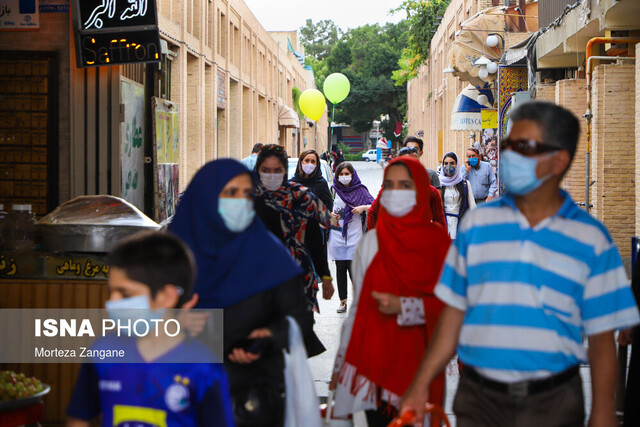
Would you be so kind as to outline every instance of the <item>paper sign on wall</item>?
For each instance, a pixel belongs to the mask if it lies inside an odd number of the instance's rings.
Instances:
[[[482,129],[497,129],[498,117],[497,110],[481,110]]]
[[[0,0],[0,30],[34,30],[39,29],[39,0]]]

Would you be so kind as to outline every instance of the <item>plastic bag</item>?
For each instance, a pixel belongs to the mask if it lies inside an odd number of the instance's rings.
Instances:
[[[292,317],[287,316],[289,323],[289,352],[284,350],[286,395],[285,412],[285,422],[284,427],[322,427],[322,422],[318,405],[318,399],[307,359],[307,355],[299,325]]]
[[[328,399],[326,404],[321,406],[321,414],[323,414],[323,427],[353,427],[353,420],[351,415],[347,418],[338,419],[333,417],[332,411],[334,400],[334,391],[329,391]]]

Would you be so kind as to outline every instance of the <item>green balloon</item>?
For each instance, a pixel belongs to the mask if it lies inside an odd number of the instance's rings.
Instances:
[[[340,73],[333,73],[326,78],[324,82],[323,87],[324,94],[329,101],[334,104],[340,103],[342,101],[347,97],[350,91],[350,83],[347,77]]]

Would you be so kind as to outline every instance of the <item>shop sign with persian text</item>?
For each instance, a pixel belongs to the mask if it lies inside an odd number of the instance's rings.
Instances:
[[[74,0],[74,21],[77,67],[88,67],[150,62],[159,62],[161,53],[156,4],[154,0]]]

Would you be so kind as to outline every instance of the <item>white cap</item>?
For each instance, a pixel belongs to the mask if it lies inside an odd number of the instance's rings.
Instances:
[[[12,211],[21,212],[31,212],[31,210],[32,206],[29,204],[13,204],[12,207]]]

